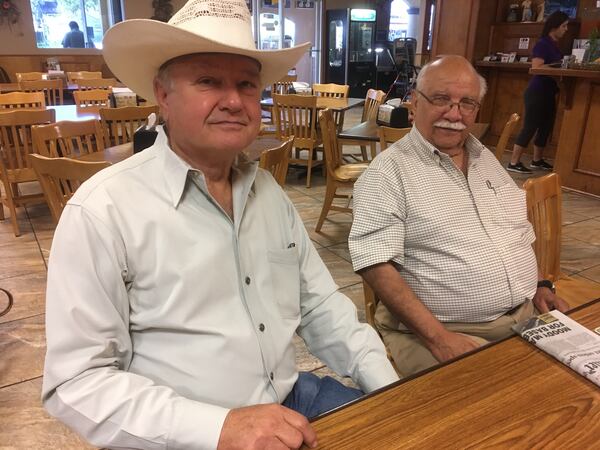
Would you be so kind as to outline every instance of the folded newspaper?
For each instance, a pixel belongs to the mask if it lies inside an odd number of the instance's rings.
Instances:
[[[554,310],[530,319],[520,324],[513,326],[514,331],[521,335],[524,339],[534,344],[561,362],[596,384],[600,387],[600,335],[594,333],[577,322],[558,311]]]

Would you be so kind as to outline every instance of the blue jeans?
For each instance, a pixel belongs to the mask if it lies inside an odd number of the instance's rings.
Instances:
[[[310,419],[347,403],[364,395],[364,393],[360,390],[345,386],[336,380],[328,376],[321,378],[311,373],[305,372],[300,372],[297,380],[292,390],[284,401],[283,405],[301,414]]]

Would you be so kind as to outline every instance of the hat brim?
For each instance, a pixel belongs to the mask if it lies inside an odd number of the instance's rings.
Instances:
[[[103,41],[103,55],[108,66],[117,78],[138,95],[150,101],[154,100],[153,80],[161,65],[175,57],[197,53],[226,53],[247,56],[256,60],[261,64],[261,82],[265,85],[273,83],[284,77],[310,47],[311,43],[306,43],[290,48],[278,50],[261,50],[232,47],[165,23],[147,19],[131,19],[117,24],[108,30]]]

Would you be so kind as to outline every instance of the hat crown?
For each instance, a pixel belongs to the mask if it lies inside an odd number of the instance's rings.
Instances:
[[[198,18],[235,19],[240,21],[240,26],[247,26],[251,27],[251,17],[245,0],[190,0],[167,22],[171,25],[176,26],[182,26],[186,23]]]

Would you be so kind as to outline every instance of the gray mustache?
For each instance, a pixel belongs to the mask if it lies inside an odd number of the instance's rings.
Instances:
[[[452,122],[445,120],[436,121],[433,125],[436,127],[446,128],[461,131],[467,128],[467,127],[464,123],[460,122]]]

